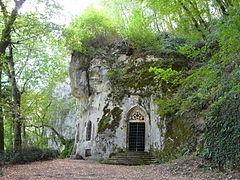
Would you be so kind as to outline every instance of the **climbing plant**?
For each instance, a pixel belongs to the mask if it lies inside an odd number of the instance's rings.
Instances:
[[[206,158],[210,159],[214,162],[214,166],[218,167],[219,169],[223,170],[227,168],[238,169],[239,171],[240,155],[240,148],[239,144],[240,132],[239,134],[240,128],[240,116],[239,112],[240,108],[240,86],[238,81],[239,84],[231,83],[232,87],[231,88],[226,87],[219,90],[218,99],[213,105],[209,114],[206,118],[205,125],[206,130],[205,137],[206,142],[204,154]],[[228,88],[230,91],[226,91]]]

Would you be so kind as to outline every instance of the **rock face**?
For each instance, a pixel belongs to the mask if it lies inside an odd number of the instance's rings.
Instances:
[[[71,88],[69,84],[70,83],[65,82],[63,83],[58,83],[55,89],[54,90],[53,97],[54,95],[55,102],[53,102],[54,108],[54,109],[51,115],[51,125],[60,135],[64,137],[65,140],[70,140],[75,138],[75,132],[76,129],[74,128],[78,118],[78,107],[76,104],[76,100],[71,94]],[[62,145],[59,141],[59,139],[56,135],[52,130],[48,129],[47,133],[47,137],[49,137],[48,144],[49,148],[59,149],[59,151],[62,147]]]
[[[152,95],[142,97],[138,95],[130,94],[124,94],[120,101],[117,101],[112,98],[113,88],[109,80],[109,69],[128,62],[131,57],[128,53],[120,51],[118,46],[116,47],[107,47],[92,54],[91,56],[75,52],[72,55],[70,66],[70,73],[72,94],[77,98],[77,103],[79,106],[79,117],[77,121],[74,150],[75,155],[81,156],[85,158],[94,159],[107,159],[113,153],[128,151],[142,151],[149,152],[160,151],[163,147],[163,131],[158,127],[160,122],[164,120],[153,111],[158,108],[152,102]]]

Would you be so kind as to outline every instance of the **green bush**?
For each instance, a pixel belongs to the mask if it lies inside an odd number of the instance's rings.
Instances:
[[[26,148],[21,150],[23,151],[19,152],[15,152],[11,150],[7,151],[3,154],[1,154],[0,158],[1,162],[7,162],[11,164],[22,164],[36,161],[49,160],[59,157],[57,156],[59,155],[57,150],[47,149],[42,149],[34,147],[30,147],[32,148]]]
[[[142,8],[135,8],[133,11],[128,23],[126,27],[127,28],[124,28],[123,32],[121,32],[124,38],[131,42],[136,47],[142,47],[147,48],[151,47],[160,48],[161,46],[160,42],[157,40],[157,36],[156,35],[153,31],[151,25],[153,23],[153,19],[146,15],[145,16]]]
[[[219,101],[213,106],[211,111],[209,115],[206,119],[206,130],[205,139],[206,143],[205,152],[205,156],[210,159],[211,159],[214,165],[221,170],[228,169],[228,168],[232,169],[236,169],[240,170],[239,163],[240,165],[240,141],[239,143],[240,135],[240,85],[238,84],[232,88],[230,92],[223,91],[223,97],[219,97]]]
[[[60,154],[60,158],[64,159],[65,158],[69,158],[72,152],[74,144],[74,141],[73,140],[69,140],[66,144],[64,149]]]
[[[116,31],[114,25],[106,12],[102,10],[96,9],[90,7],[86,9],[84,13],[74,19],[73,20],[69,26],[65,29],[66,45],[67,45],[69,49],[78,51],[84,53],[88,52],[89,51],[93,48],[99,47],[103,46],[114,38],[116,34]]]

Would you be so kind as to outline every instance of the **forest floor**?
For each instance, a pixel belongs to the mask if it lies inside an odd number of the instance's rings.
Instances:
[[[58,159],[50,161],[36,162],[28,164],[20,165],[6,165],[2,168],[3,176],[0,176],[0,180],[89,180],[87,179],[94,180],[196,180],[205,180],[220,179],[227,180],[229,179],[240,180],[240,173],[221,173],[216,171],[212,171],[206,170],[205,162],[201,159],[192,157],[184,157],[168,163],[147,165],[141,166],[132,166],[114,165],[102,164],[98,162],[89,160],[68,160]]]

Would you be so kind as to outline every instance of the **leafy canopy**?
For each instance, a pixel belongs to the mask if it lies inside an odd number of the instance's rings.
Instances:
[[[76,50],[85,53],[92,48],[100,46],[113,37],[116,33],[115,26],[112,22],[110,18],[108,18],[108,14],[104,10],[96,9],[92,8],[94,7],[90,7],[85,10],[83,14],[74,19],[73,20],[69,26],[65,29],[66,33],[65,35],[66,39],[66,44],[70,50]]]

